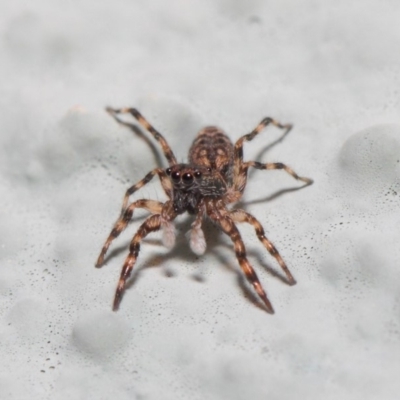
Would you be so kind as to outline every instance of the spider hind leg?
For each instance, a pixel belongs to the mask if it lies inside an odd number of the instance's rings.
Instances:
[[[238,230],[232,218],[225,216],[219,219],[219,224],[224,232],[229,236],[232,241],[234,245],[234,249],[240,266],[245,276],[248,281],[254,288],[260,298],[261,298],[265,305],[267,310],[270,314],[274,314],[274,309],[263,288],[254,269],[249,262],[246,255],[246,251],[244,243]]]
[[[280,170],[282,169],[294,178],[294,179],[302,181],[306,183],[306,185],[310,185],[314,182],[311,178],[303,177],[299,176],[293,169],[288,166],[284,164],[279,162],[273,163],[262,163],[254,161],[250,161],[245,163],[244,164],[244,169],[245,169],[247,173],[247,168],[251,167],[262,170]]]
[[[124,263],[116,291],[114,299],[113,307],[113,311],[117,311],[126,287],[126,283],[130,276],[137,259],[140,249],[140,242],[151,232],[158,231],[161,227],[162,218],[158,213],[157,215],[153,215],[147,218],[139,228],[133,238],[130,244],[130,251]]]
[[[256,232],[256,234],[259,240],[265,247],[271,255],[275,258],[286,275],[289,285],[295,285],[296,281],[276,248],[272,243],[265,235],[264,229],[260,223],[255,217],[241,209],[236,209],[238,210],[234,210],[230,213],[230,217],[236,222],[245,222],[253,226]]]

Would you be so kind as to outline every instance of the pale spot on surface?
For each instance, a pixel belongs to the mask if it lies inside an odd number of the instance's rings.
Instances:
[[[122,317],[111,311],[103,311],[99,313],[88,313],[81,317],[74,325],[72,335],[72,340],[73,344],[86,353],[96,357],[110,357],[116,349],[120,351],[128,342],[130,335],[128,326]]]

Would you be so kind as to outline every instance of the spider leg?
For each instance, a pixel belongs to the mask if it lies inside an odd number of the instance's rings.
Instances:
[[[241,209],[237,209],[230,212],[229,214],[233,221],[238,222],[245,222],[250,224],[254,227],[257,236],[260,241],[274,258],[276,259],[282,269],[285,273],[290,284],[292,285],[296,284],[296,281],[289,270],[286,264],[275,247],[271,242],[265,235],[264,229],[260,223],[255,217]]]
[[[243,160],[243,145],[244,141],[250,141],[265,128],[270,124],[274,125],[279,128],[286,130],[285,135],[292,129],[292,124],[282,124],[275,120],[269,117],[266,117],[259,123],[255,129],[249,133],[239,138],[235,144],[234,151],[234,165],[235,175],[237,175],[241,169]]]
[[[139,227],[130,244],[130,251],[124,263],[116,291],[113,305],[113,309],[115,312],[118,308],[124,292],[127,279],[128,279],[136,262],[140,249],[140,242],[151,232],[158,231],[161,226],[162,219],[160,214],[156,214],[158,215],[153,215],[146,219],[143,224]]]
[[[304,182],[308,185],[311,185],[313,182],[313,180],[309,178],[304,177],[300,177],[295,171],[286,165],[282,163],[262,163],[254,161],[244,162],[244,169],[245,169],[247,173],[247,168],[251,167],[262,170],[267,170],[282,169],[284,170],[294,178],[297,180],[300,180]]]
[[[162,168],[156,168],[147,174],[143,179],[132,186],[126,191],[123,201],[121,212],[121,217],[125,211],[130,197],[133,193],[141,188],[149,182],[150,182],[157,173],[160,179],[161,184],[168,197],[171,198],[172,196],[172,186],[170,181]]]
[[[232,218],[228,215],[216,217],[211,214],[209,214],[219,225],[222,229],[230,238],[234,244],[234,248],[239,264],[247,279],[252,285],[259,296],[263,301],[269,313],[273,314],[274,310],[258,278],[256,273],[246,257],[246,249],[240,234]]]
[[[243,143],[246,141],[250,141],[266,127],[270,124],[274,125],[279,128],[286,130],[285,135],[292,129],[292,124],[286,124],[284,125],[273,119],[269,117],[266,117],[260,122],[254,130],[238,139],[234,147],[234,156],[233,179],[233,186],[231,192],[228,197],[228,202],[233,202],[238,201],[241,197],[243,193],[245,187],[247,183],[247,172],[249,167],[250,166],[243,162]]]
[[[119,219],[118,219],[113,228],[101,250],[100,254],[96,263],[96,267],[100,267],[104,262],[104,258],[107,251],[112,241],[120,235],[120,234],[126,227],[132,218],[133,212],[137,208],[145,209],[149,211],[153,214],[160,214],[162,210],[163,204],[157,201],[144,199],[136,201],[129,206],[123,213]]]
[[[165,156],[168,161],[169,165],[173,165],[177,164],[176,158],[172,150],[165,139],[160,132],[157,131],[142,115],[137,109],[133,108],[128,108],[114,109],[110,107],[106,107],[106,111],[112,115],[117,122],[122,123],[117,116],[119,114],[124,114],[128,113],[132,115],[138,121],[141,126],[151,133],[154,138],[159,142],[162,148],[163,152]]]

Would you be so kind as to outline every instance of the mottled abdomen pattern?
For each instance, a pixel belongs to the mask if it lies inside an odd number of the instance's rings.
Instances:
[[[231,181],[233,163],[234,147],[231,141],[220,128],[211,126],[203,129],[199,132],[190,149],[189,154],[189,163],[195,165],[208,167],[219,172],[227,182]]]

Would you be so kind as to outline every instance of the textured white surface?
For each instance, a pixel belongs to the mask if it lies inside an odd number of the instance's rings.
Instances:
[[[33,2],[5,1],[0,14],[1,129],[0,264],[0,399],[361,399],[397,399],[400,391],[400,113],[399,1],[178,1],[102,1],[58,2],[42,0]],[[185,234],[192,222],[181,217],[177,222],[177,243],[171,251],[161,245],[161,234],[151,236],[143,244],[134,278],[117,314],[111,312],[111,302],[129,241],[143,215],[114,243],[104,268],[94,269],[95,259],[120,210],[124,191],[160,163],[160,155],[141,137],[119,126],[104,111],[104,106],[136,106],[166,137],[182,162],[197,130],[207,124],[221,125],[234,140],[253,128],[265,115],[296,125],[282,142],[268,149],[281,133],[271,127],[245,148],[245,158],[285,162],[301,175],[316,179],[312,187],[275,196],[279,191],[300,186],[283,171],[253,171],[242,206],[259,218],[299,282],[291,288],[272,273],[280,269],[248,227],[241,228],[250,258],[277,312],[273,317],[261,310],[244,284],[230,244],[210,223],[205,226],[207,249],[202,258],[192,254]],[[161,200],[165,197],[156,183],[142,189],[140,196]]]

